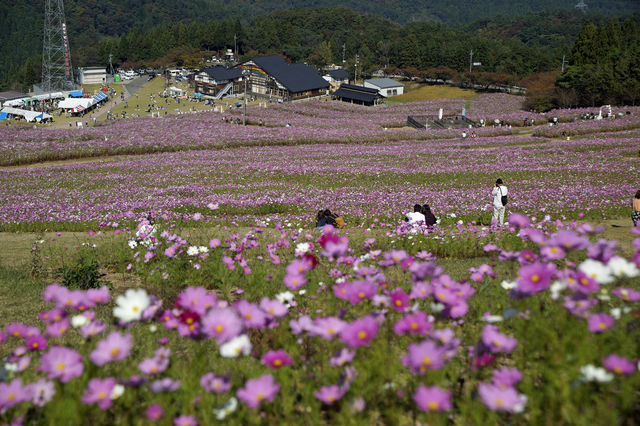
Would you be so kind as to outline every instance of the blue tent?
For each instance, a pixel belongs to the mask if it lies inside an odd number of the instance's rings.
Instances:
[[[5,120],[8,114],[5,112],[0,112],[0,120]]]
[[[70,92],[70,96],[73,97],[83,97],[83,92],[81,91],[72,91],[74,92]]]
[[[99,102],[107,98],[108,97],[106,93],[100,92],[102,93],[99,93],[93,97],[96,102]]]

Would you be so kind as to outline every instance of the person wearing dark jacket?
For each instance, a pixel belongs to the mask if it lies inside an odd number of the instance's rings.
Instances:
[[[318,229],[322,229],[327,223],[327,219],[325,216],[325,212],[322,210],[320,210],[317,215],[317,220],[315,228]]]
[[[329,224],[335,227],[337,227],[337,223],[335,219],[336,217],[337,219],[338,215],[331,213],[332,212],[328,209],[327,208],[324,212],[324,216],[326,220],[326,224]]]
[[[432,213],[430,208],[428,204],[424,204],[426,205],[423,205],[421,213],[425,216],[425,225],[431,227],[435,225],[437,221],[437,220],[434,214]]]

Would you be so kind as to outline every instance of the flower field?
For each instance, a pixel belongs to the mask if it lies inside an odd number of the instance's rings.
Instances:
[[[84,130],[0,129],[1,168],[0,181],[0,245],[16,232],[35,232],[22,263],[8,264],[0,251],[0,424],[23,425],[177,425],[392,425],[635,424],[639,416],[640,227],[631,229],[630,206],[637,187],[637,116],[536,127],[533,137],[499,129],[475,129],[479,137],[462,140],[456,131],[393,129],[410,114],[460,113],[459,99],[367,109],[333,102],[286,104],[250,111],[265,127],[223,124],[221,113],[201,113],[170,118],[130,120]],[[491,223],[493,183],[500,176],[510,191],[506,225]],[[489,120],[492,102],[498,113],[521,115],[516,98],[482,94],[475,108]],[[415,203],[428,203],[439,221],[433,228],[402,220]],[[314,229],[316,211],[327,208],[341,215],[346,227]],[[619,242],[606,238],[609,219],[620,219]],[[96,161],[29,166],[24,164],[101,156]],[[570,141],[558,138],[557,131],[573,132]]]

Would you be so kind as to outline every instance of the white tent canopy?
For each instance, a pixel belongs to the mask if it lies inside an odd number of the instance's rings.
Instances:
[[[64,94],[61,92],[53,92],[55,93],[51,93],[43,94],[35,96],[36,99],[39,100],[55,99],[60,98],[64,98]]]
[[[10,106],[8,107],[24,105],[25,101],[32,99],[28,97],[24,98],[17,99],[11,100],[10,100],[3,103],[4,106]]]
[[[35,120],[51,118],[52,116],[41,112],[35,111],[30,111],[19,109],[8,107],[4,107],[1,112],[13,115],[17,115],[23,117],[25,117],[26,121],[31,122]]]
[[[84,109],[90,108],[92,106],[97,102],[92,98],[68,98],[61,101],[58,105],[58,107],[64,109],[73,109],[80,106]]]

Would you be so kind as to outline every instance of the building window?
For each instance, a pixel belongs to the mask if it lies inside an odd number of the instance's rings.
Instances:
[[[393,92],[389,89],[387,89],[386,92],[387,96],[391,95],[392,93]]]
[[[393,89],[393,95],[397,95],[397,89]]]

